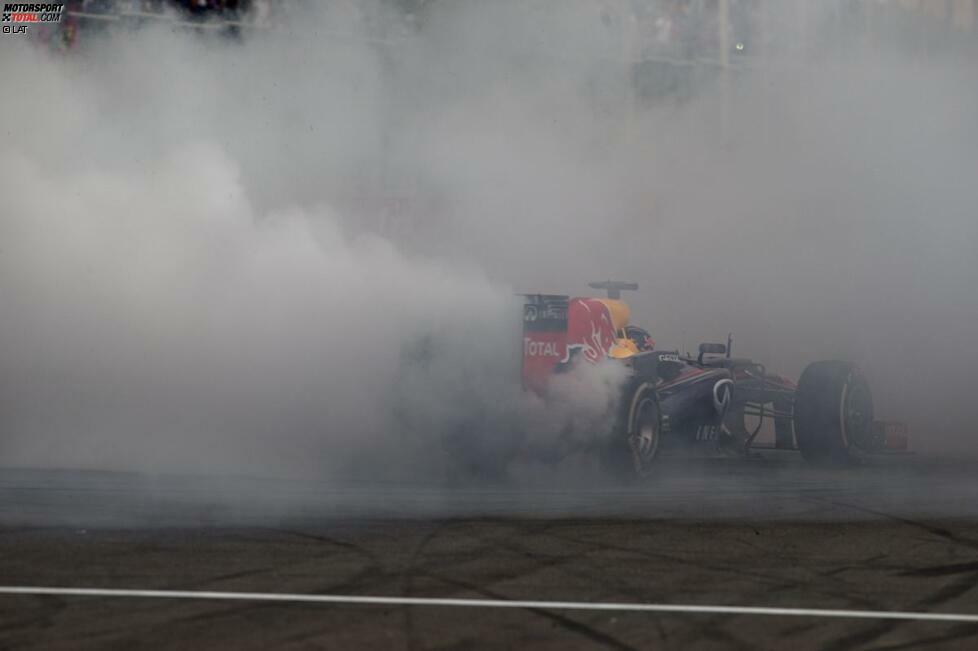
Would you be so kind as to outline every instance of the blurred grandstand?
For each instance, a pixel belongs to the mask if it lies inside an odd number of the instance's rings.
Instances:
[[[239,35],[242,29],[266,28],[274,24],[275,17],[281,14],[283,5],[294,4],[277,2],[270,0],[67,0],[64,19],[60,25],[42,36],[49,45],[62,49],[71,49],[88,39],[109,29],[120,28],[132,29],[154,24],[166,23],[178,28],[216,31],[233,36]]]
[[[653,105],[681,102],[710,93],[709,114],[701,117],[704,128],[716,128],[721,141],[728,141],[731,107],[750,106],[765,112],[771,98],[766,96],[774,79],[791,85],[797,68],[820,62],[844,61],[850,54],[891,50],[899,56],[891,60],[918,62],[945,55],[978,55],[978,0],[533,0],[495,0],[501,10],[526,7],[528,22],[548,16],[548,1],[555,10],[573,4],[583,21],[574,23],[574,32],[562,31],[563,39],[510,41],[500,57],[515,60],[519,66],[536,65],[550,76],[564,70],[583,70],[579,98],[611,129],[607,139],[625,138],[636,113]],[[316,26],[317,37],[357,47],[365,43],[378,50],[386,74],[384,130],[400,129],[399,116],[424,94],[412,84],[441,89],[440,81],[409,75],[410,84],[400,83],[398,49],[426,31],[439,29],[439,14],[465,3],[480,4],[486,0],[81,0],[68,0],[64,22],[51,28],[43,42],[66,52],[81,51],[100,34],[158,26],[200,34],[204,38],[248,40],[270,31],[292,34],[293,23],[314,9],[327,24]],[[336,199],[338,207],[352,214],[370,215],[378,232],[388,234],[444,211],[443,199],[422,181],[387,172],[387,158],[354,181],[347,179]],[[455,85],[466,83],[467,75],[447,62],[444,68],[429,73]],[[765,83],[738,83],[753,71],[761,72]],[[581,54],[578,39],[602,44]],[[747,102],[737,93],[761,93]],[[345,18],[328,25],[331,14]]]
[[[746,61],[753,55],[785,48],[818,47],[817,43],[796,40],[796,30],[816,7],[834,22],[835,34],[871,39],[881,34],[898,34],[922,48],[936,48],[973,36],[978,30],[978,0],[568,0],[593,8],[595,17],[606,29],[620,31],[623,57],[635,64],[638,84],[648,77],[662,78],[662,66],[721,65]],[[309,4],[306,0],[67,0],[66,19],[50,39],[56,45],[70,48],[86,37],[113,26],[136,27],[164,22],[177,28],[216,31],[237,36],[249,30],[271,28],[286,23],[292,11]],[[323,0],[323,4],[340,4],[361,12],[376,5],[402,12],[408,24],[421,25],[425,17],[445,5],[444,0],[379,0],[376,4],[336,0]],[[807,29],[813,33],[822,26]]]

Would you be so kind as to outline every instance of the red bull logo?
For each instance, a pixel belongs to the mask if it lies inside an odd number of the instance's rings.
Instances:
[[[599,300],[588,298],[575,298],[570,301],[568,311],[568,321],[567,346],[568,350],[579,349],[584,359],[591,363],[597,363],[605,358],[615,342],[614,330],[610,313],[607,306]]]

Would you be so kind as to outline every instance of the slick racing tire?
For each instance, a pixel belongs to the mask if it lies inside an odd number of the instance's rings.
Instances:
[[[652,383],[641,383],[638,387],[626,393],[619,421],[602,452],[601,458],[603,467],[615,476],[625,481],[642,479],[650,475],[661,446],[664,429],[664,418],[661,412],[657,393]]]
[[[839,361],[821,361],[810,364],[803,372],[797,387],[794,408],[794,426],[798,447],[805,460],[816,463],[841,465],[858,458],[869,449],[872,441],[873,403],[868,384],[856,365]]]

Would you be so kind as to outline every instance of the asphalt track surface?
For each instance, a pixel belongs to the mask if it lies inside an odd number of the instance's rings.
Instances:
[[[341,595],[500,601],[558,601],[579,604],[665,604],[978,614],[978,465],[970,461],[900,457],[845,470],[812,470],[791,456],[768,453],[755,460],[715,459],[671,460],[648,485],[522,483],[454,486],[434,483],[324,482],[0,468],[0,586],[159,590],[266,593],[274,595]],[[0,648],[468,649],[472,648],[751,649],[852,649],[978,648],[978,623],[750,613],[590,610],[530,604],[507,608],[390,603],[312,603],[222,599],[0,594]]]

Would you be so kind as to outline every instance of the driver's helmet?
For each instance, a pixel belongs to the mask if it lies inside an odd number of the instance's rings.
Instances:
[[[626,337],[634,343],[640,352],[653,350],[655,343],[650,334],[645,330],[636,326],[630,325],[625,328]]]

